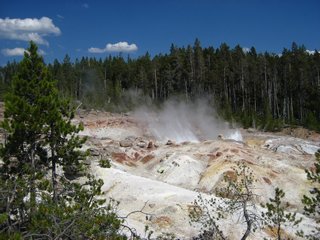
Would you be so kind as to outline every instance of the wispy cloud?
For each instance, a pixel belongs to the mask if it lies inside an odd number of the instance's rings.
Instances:
[[[40,49],[38,49],[38,54],[43,56],[47,54],[46,53],[44,50]]]
[[[29,18],[23,19],[12,19],[8,18],[2,19],[0,17],[0,38],[5,39],[15,40],[28,41],[33,41],[39,44],[48,45],[49,44],[45,37],[52,34],[57,36],[61,34],[60,29],[53,24],[52,19],[47,17],[43,17],[39,19],[33,18],[34,19]]]
[[[55,15],[60,19],[64,19],[64,16],[63,16],[59,14]]]
[[[81,6],[84,8],[88,9],[89,7],[88,3],[83,3]]]
[[[120,42],[116,43],[113,43],[115,44],[108,43],[105,48],[98,48],[92,47],[87,50],[91,53],[97,53],[114,52],[133,52],[138,50],[138,49],[137,45],[133,43],[134,44],[128,44],[128,42]]]
[[[7,49],[2,49],[1,52],[4,56],[10,57],[17,56],[23,56],[24,54],[24,52],[28,52],[26,49],[22,48],[15,48],[11,49],[5,48]],[[41,50],[43,49],[38,49],[38,54],[42,55],[46,55],[45,51]]]

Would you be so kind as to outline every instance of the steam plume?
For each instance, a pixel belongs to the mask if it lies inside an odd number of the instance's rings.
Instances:
[[[219,119],[213,108],[209,106],[205,100],[199,100],[194,103],[188,103],[170,100],[163,104],[162,108],[156,110],[149,107],[141,107],[135,111],[134,115],[138,121],[142,122],[147,125],[154,137],[158,140],[163,142],[169,140],[173,140],[178,143],[186,141],[195,142],[207,139],[217,139],[218,134],[222,134],[228,138],[232,138],[236,140],[242,141],[241,132],[233,130],[229,128],[227,123]]]

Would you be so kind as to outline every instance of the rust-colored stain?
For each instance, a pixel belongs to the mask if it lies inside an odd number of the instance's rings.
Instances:
[[[165,216],[159,216],[161,217],[157,217],[154,221],[153,219],[153,223],[157,224],[160,228],[166,228],[171,226],[172,225],[172,221],[169,217]]]
[[[216,157],[219,157],[223,155],[223,153],[221,152],[217,152],[216,155]]]
[[[257,165],[255,163],[249,160],[242,159],[242,161],[250,165]]]
[[[262,230],[268,235],[273,238],[277,238],[277,228],[275,227],[273,227],[271,228],[268,227]],[[286,232],[282,229],[280,231],[282,238],[283,239],[294,239],[290,234]]]
[[[134,159],[137,160],[142,156],[137,152],[135,152],[134,155]]]
[[[120,163],[123,163],[131,160],[131,158],[124,153],[112,153],[112,158],[116,161]]]
[[[144,156],[141,160],[141,162],[145,164],[152,160],[153,158],[154,160],[154,156],[152,155],[148,155]]]
[[[236,154],[240,152],[239,151],[238,149],[231,149],[231,152]]]
[[[268,173],[268,175],[272,178],[276,178],[278,176],[278,172],[277,172],[273,170],[273,171]]]
[[[206,155],[210,158],[208,160],[209,162],[215,160],[217,158],[215,153],[210,153]]]
[[[272,183],[270,179],[266,177],[262,177],[265,182],[269,185],[273,184]]]
[[[107,121],[105,120],[97,120],[96,124],[97,123],[99,125],[105,124]]]
[[[154,147],[154,144],[151,140],[148,144],[147,148],[149,149]]]
[[[237,178],[237,176],[235,172],[231,170],[227,171],[223,173],[224,178],[228,181],[236,182]]]

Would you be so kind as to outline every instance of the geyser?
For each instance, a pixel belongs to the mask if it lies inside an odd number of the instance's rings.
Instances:
[[[213,108],[209,106],[205,100],[199,100],[194,103],[187,103],[179,101],[169,100],[159,109],[155,109],[150,107],[141,107],[135,111],[134,115],[137,120],[148,126],[151,133],[158,141],[164,142],[170,140],[180,143],[185,141],[196,142],[207,139],[216,139],[219,134],[223,135],[227,138],[242,141],[242,137],[240,131],[230,129],[227,123],[219,119]]]

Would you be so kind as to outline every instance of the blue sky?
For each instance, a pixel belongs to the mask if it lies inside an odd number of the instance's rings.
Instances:
[[[172,42],[179,47],[194,43],[195,38],[199,38],[202,46],[208,46],[219,47],[221,43],[225,42],[232,47],[239,43],[242,47],[249,47],[254,46],[260,52],[268,51],[276,53],[281,53],[284,47],[289,48],[293,41],[306,46],[308,50],[320,49],[320,0],[314,0],[208,0],[127,0],[107,1],[97,0],[71,1],[10,0],[1,2],[0,15],[0,65],[4,65],[7,61],[20,60],[21,51],[28,46],[28,40],[36,39],[47,63],[56,58],[61,61],[67,53],[73,58],[85,56],[105,57],[110,54],[119,54],[119,50],[134,57],[144,54],[147,50],[151,55],[168,52]]]

